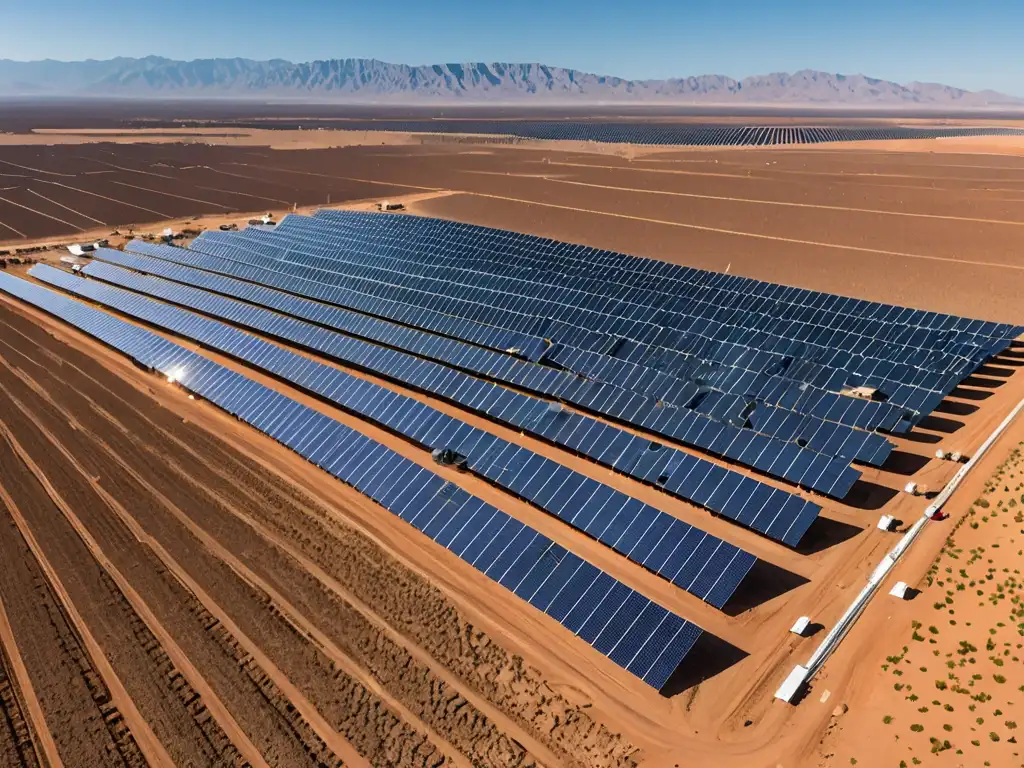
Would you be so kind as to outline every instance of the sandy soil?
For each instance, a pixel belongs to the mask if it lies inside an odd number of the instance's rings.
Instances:
[[[985,484],[983,491],[951,526],[947,540],[924,577],[915,584],[921,591],[906,605],[890,605],[889,653],[877,662],[870,698],[833,721],[822,744],[820,766],[849,765],[854,759],[865,765],[1008,766],[1023,763],[1016,733],[1024,684],[1021,668],[1021,548],[1024,535],[1022,452],[1019,444]]]
[[[280,477],[158,406],[148,397],[24,320],[5,311],[0,384],[3,399],[4,509],[9,518],[3,541],[26,567],[26,589],[7,581],[1,594],[34,689],[57,697],[41,707],[66,763],[92,765],[106,762],[89,757],[73,728],[102,736],[96,749],[142,749],[140,733],[150,746],[149,763],[168,750],[175,764],[246,760],[255,765],[347,764],[438,765],[526,765],[534,761],[529,743],[547,763],[620,764],[612,755],[631,752],[620,737],[601,737],[587,714],[577,711],[569,734],[560,723],[577,707],[564,696],[551,691],[540,700],[524,692],[542,690],[538,673],[515,659],[464,620],[441,593],[343,522],[343,513],[321,506]],[[53,615],[92,635],[111,663],[105,677],[89,647],[71,653],[57,636],[51,652],[33,635],[26,610],[46,611],[38,596],[53,592]],[[88,707],[70,704],[74,678],[89,684],[82,693],[104,703],[114,685],[127,685],[126,697],[98,713],[107,730],[88,726]],[[64,668],[77,676],[56,687],[45,682]],[[19,571],[5,568],[3,579],[15,579]]]

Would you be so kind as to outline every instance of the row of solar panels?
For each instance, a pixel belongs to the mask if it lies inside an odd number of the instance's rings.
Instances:
[[[331,231],[307,231],[305,240],[291,239],[293,247],[277,259],[299,266],[345,274],[347,288],[372,296],[420,306],[480,322],[493,321],[499,311],[501,327],[528,335],[551,339],[564,346],[597,353],[611,349],[622,362],[658,354],[665,364],[684,369],[688,356],[702,349],[718,347],[713,360],[735,367],[743,356],[758,354],[766,360],[790,353],[795,343],[800,344],[806,358],[819,364],[822,370],[847,372],[867,376],[884,376],[886,380],[930,390],[941,386],[945,376],[969,368],[969,361],[943,352],[912,350],[900,355],[906,362],[871,357],[860,351],[829,346],[823,342],[838,341],[830,330],[816,329],[810,339],[792,340],[774,330],[759,328],[751,312],[737,311],[727,324],[707,318],[697,318],[696,325],[675,322],[673,316],[657,317],[657,322],[641,321],[571,303],[567,294],[555,301],[543,298],[544,289],[570,293],[569,285],[551,284],[539,290],[533,285],[519,285],[504,276],[490,275],[460,283],[455,276],[430,277],[427,273],[441,269],[433,259],[431,266],[411,265],[404,260],[388,259],[378,249],[379,243],[371,239],[355,247],[360,251],[353,255],[351,242],[330,244]],[[224,251],[252,240],[231,234],[201,240],[192,247],[217,255],[230,255]],[[294,235],[294,228],[270,234],[277,241]],[[417,243],[415,236],[400,241],[404,244]],[[788,324],[781,331],[801,331]],[[290,216],[282,226],[296,221]]]
[[[374,245],[375,266],[388,266],[390,259],[410,262],[419,278],[442,280],[470,288],[490,289],[489,301],[526,296],[565,307],[584,308],[593,322],[575,323],[596,334],[623,335],[618,329],[601,331],[600,324],[625,319],[644,324],[632,330],[631,338],[652,343],[655,329],[689,330],[684,324],[700,320],[810,343],[810,337],[828,331],[827,343],[816,344],[831,350],[846,350],[883,360],[929,366],[929,370],[948,370],[956,361],[954,352],[946,352],[949,358],[933,362],[921,354],[924,348],[948,343],[949,337],[909,326],[905,318],[873,321],[869,330],[861,319],[856,330],[845,330],[844,315],[822,309],[787,305],[775,299],[746,295],[738,296],[717,288],[711,297],[699,295],[695,285],[679,280],[640,291],[612,285],[592,248],[557,262],[562,274],[557,274],[544,257],[543,240],[523,235],[513,248],[508,243],[504,232],[420,217],[380,217],[354,212],[323,212],[312,218],[288,216],[273,233],[310,246],[303,232],[313,232],[316,246],[342,246],[312,253],[350,261],[355,243]],[[215,231],[202,237],[230,243],[234,238]],[[276,253],[264,254],[277,258],[288,258],[283,243]],[[488,255],[485,263],[475,263],[474,252]],[[334,226],[326,230],[319,226],[325,219]],[[258,241],[271,244],[281,241],[268,237]],[[699,335],[715,338],[706,327]],[[864,349],[873,344],[878,348],[875,354]],[[598,269],[602,278],[590,277]]]
[[[81,278],[40,264],[30,272],[37,279],[222,352],[288,382],[370,422],[402,436],[429,451],[450,450],[466,458],[466,469],[522,498],[716,607],[722,607],[756,560],[752,555],[639,501],[542,456],[454,418],[418,400],[291,351],[233,327],[124,290]],[[766,487],[720,467],[681,454],[676,457],[673,482],[687,480],[694,486],[692,494],[707,501],[707,506],[742,510],[736,492],[745,493],[743,511],[753,515],[756,502],[767,507],[760,525],[781,538],[797,523],[806,529],[819,509],[796,497]],[[597,435],[588,448],[595,455],[606,451],[608,463],[628,469],[659,463],[648,458],[649,442],[622,432],[630,441],[611,444],[607,432]],[[482,383],[474,395],[499,408],[529,409],[529,404],[517,402],[515,393]],[[287,335],[299,321],[268,317],[260,326],[271,336]],[[695,562],[714,561],[716,580],[696,582]],[[424,382],[426,390],[458,388],[443,372],[433,372],[434,381]],[[563,428],[560,418],[549,425],[556,434]],[[379,349],[368,356],[385,357],[389,351]],[[263,311],[250,308],[249,316]]]
[[[835,351],[824,346],[812,351],[805,342],[777,338],[771,352],[760,350],[762,361],[767,354],[775,365],[783,365],[786,376],[795,374],[817,386],[834,390],[849,386],[873,386],[887,394],[890,401],[923,414],[929,411],[982,361],[1006,345],[1015,330],[1005,325],[987,324],[928,313],[917,313],[925,322],[938,322],[944,316],[950,324],[971,325],[971,330],[948,330],[936,335],[924,361],[919,356],[910,363],[899,364]],[[355,218],[356,222],[375,221],[374,227],[405,227],[401,241],[408,252],[419,248],[426,259],[433,261],[447,253],[461,253],[472,248],[472,239],[482,233],[499,238],[507,233],[432,220],[337,212],[322,212],[317,218],[330,219],[332,226],[305,237],[317,243],[338,234],[331,229],[345,229],[345,236],[352,236],[346,223]],[[294,238],[293,229],[311,226],[313,220],[290,216],[282,223],[280,231],[267,234],[268,238]],[[443,229],[450,234],[442,248],[435,253],[421,245],[429,236],[431,229]],[[683,356],[676,349],[652,349],[660,366],[685,363]],[[365,258],[379,258],[383,245],[380,232],[373,232],[364,241]],[[766,347],[765,338],[755,331],[747,331],[741,325],[733,327],[733,339],[748,333],[754,343],[743,351],[750,354],[756,346]],[[504,254],[493,259],[489,269],[507,270],[512,259]],[[617,356],[646,352],[644,345],[634,345],[633,351],[618,343]],[[576,258],[579,270],[600,270],[583,258]],[[468,230],[467,242],[460,242],[449,233]],[[946,350],[970,353],[953,359],[945,358]],[[508,325],[508,313],[494,313],[497,321]],[[927,372],[929,357],[942,373]],[[732,345],[721,343],[717,350],[731,351]],[[681,334],[676,334],[670,347],[678,347]],[[300,247],[310,251],[315,244],[307,242]],[[908,312],[900,312],[903,322],[910,320]],[[621,257],[631,263],[645,260]],[[803,366],[793,364],[794,358],[803,361]],[[380,224],[388,219],[402,223]],[[720,354],[715,363],[724,362]],[[611,341],[615,345],[619,340],[612,336]]]
[[[314,218],[288,216],[276,230],[260,242],[279,242],[278,237],[300,238],[304,230],[315,230],[303,245],[327,245],[336,238],[333,259],[352,258],[352,242],[371,248],[374,265],[390,254],[405,261],[419,261],[446,271],[475,252],[481,256],[473,268],[506,282],[522,275],[527,267],[544,266],[542,283],[552,285],[567,305],[571,290],[586,296],[578,281],[599,272],[606,293],[609,285],[598,253],[589,248],[558,260],[558,273],[543,256],[544,239],[518,235],[515,248],[492,249],[487,246],[512,234],[475,226],[418,217],[390,217],[352,212],[322,211]],[[834,363],[837,348],[866,358],[864,375],[871,375],[872,362],[909,363],[913,368],[928,367],[929,358],[914,354],[923,351],[936,356],[931,370],[956,372],[956,365],[990,356],[992,342],[1004,338],[1010,326],[891,307],[893,318],[875,320],[874,336],[865,338],[863,332],[847,339],[834,333],[843,327],[844,315],[815,307],[815,322],[795,321],[778,301],[764,302],[758,315],[762,318],[781,318],[798,323],[783,325],[773,336],[790,344],[787,348],[774,341],[776,353],[798,352],[802,358]],[[735,291],[718,290],[715,303],[702,301],[693,290],[709,272],[674,280],[673,275],[686,269],[660,262],[615,254],[618,262],[656,274],[665,291],[691,308],[703,305],[711,312],[726,310],[743,313],[737,321],[725,326],[718,340],[729,341],[729,333],[750,335],[756,331],[768,332],[751,310],[752,292],[767,284],[734,277]],[[814,358],[805,338],[792,338],[797,330],[820,337],[828,357]],[[897,351],[870,356],[863,348],[874,339]],[[660,307],[664,292],[630,300],[645,307]],[[907,349],[900,349],[899,334],[907,334],[917,319],[926,327],[917,329]],[[659,318],[661,328],[684,330],[673,326],[670,317]],[[513,292],[539,297],[521,284]],[[631,350],[619,349],[616,356],[628,358]],[[675,349],[680,335],[675,334],[669,347]],[[660,266],[655,269],[644,263],[653,261]],[[319,226],[329,221],[330,229]]]
[[[313,224],[314,230],[305,235],[309,242],[295,242],[281,261],[314,271],[304,275],[315,277],[325,271],[344,276],[343,287],[378,298],[401,302],[479,322],[491,322],[509,330],[552,339],[561,345],[600,355],[604,350],[613,349],[616,356],[626,358],[617,365],[630,368],[622,376],[627,377],[636,366],[628,358],[655,355],[659,365],[675,371],[677,376],[698,375],[688,358],[698,351],[694,343],[718,347],[712,361],[736,369],[744,356],[743,369],[748,372],[777,364],[788,374],[792,373],[785,362],[794,342],[776,336],[773,344],[762,334],[739,325],[718,328],[726,331],[720,338],[712,338],[681,329],[648,325],[640,334],[621,325],[612,334],[593,331],[595,318],[580,307],[562,304],[562,317],[571,316],[571,322],[564,322],[535,295],[460,286],[446,279],[429,279],[395,260],[384,270],[378,241],[371,237],[357,254],[318,244],[331,237],[333,230],[313,220],[290,217],[283,222],[281,232],[268,233],[275,243],[293,235],[297,225]],[[804,350],[803,359],[807,366],[801,376],[822,389],[841,389],[855,376],[891,393],[892,402],[914,411],[930,411],[961,379],[946,360],[941,373],[934,373],[915,365],[894,363],[818,346],[817,350]],[[246,236],[217,233],[219,237],[200,238],[192,247],[217,255],[245,259],[245,254],[233,256],[223,238],[238,246]],[[400,241],[412,248],[421,241],[415,232]],[[496,297],[499,292],[516,304],[514,310]],[[959,369],[965,374],[972,364],[961,362]],[[632,349],[625,349],[623,342],[631,343]],[[591,370],[579,371],[592,376]]]
[[[747,403],[720,402],[722,413],[714,412],[715,399],[708,400],[707,413],[685,408],[666,407],[657,399],[572,376],[558,375],[549,368],[533,365],[526,370],[508,370],[506,359],[486,362],[480,366],[488,377],[580,406],[584,409],[642,427],[654,433],[699,448],[838,498],[844,497],[860,475],[847,464],[854,456],[880,464],[892,448],[883,437],[855,431],[844,425],[828,423],[809,416],[799,423],[786,424],[770,421],[770,406],[763,406],[763,428],[784,435],[764,434],[729,423],[729,406],[740,413]],[[344,293],[322,282],[309,281],[245,264],[175,247],[133,242],[128,247],[166,260],[248,280],[321,301],[344,304]],[[101,250],[96,257],[169,277],[167,270],[130,261],[130,256]],[[458,365],[472,360],[464,350],[437,350],[433,356],[445,363]],[[430,325],[411,313],[395,314],[386,312],[382,314],[418,327]],[[388,344],[402,343],[397,335],[391,340],[392,328],[380,328],[374,338]],[[847,458],[817,451],[811,448],[847,453]],[[178,274],[171,277],[192,282],[194,277]],[[425,344],[419,343],[414,350],[421,355]],[[315,321],[324,323],[324,318],[314,313]],[[743,423],[750,414],[741,414]],[[461,334],[449,331],[459,339]]]
[[[8,274],[0,273],[0,290],[65,321],[147,367],[177,377],[181,385],[260,430],[383,506],[490,578],[551,617],[621,667],[659,690],[693,647],[703,630],[655,603],[533,529],[362,434],[255,381],[143,329]],[[708,560],[694,567],[693,581],[721,584],[723,562]]]
[[[533,139],[608,142],[650,145],[738,146],[757,145],[813,144],[829,142],[904,139],[929,139],[968,136],[1024,135],[1024,130],[1009,128],[933,128],[896,126],[890,127],[843,127],[723,126],[685,124],[573,122],[560,121],[480,120],[355,120],[344,122],[347,130],[444,133],[458,133],[509,136]]]
[[[190,287],[133,273],[102,262],[93,262],[82,271],[90,277],[193,310],[272,337],[282,339],[348,365],[362,369],[451,401],[469,410],[578,453],[643,482],[647,482],[795,547],[820,510],[818,506],[683,452],[651,442],[613,426],[554,406],[546,401],[523,395],[415,356],[367,342],[293,318],[303,314],[302,300],[278,293],[274,312]],[[237,281],[199,273],[192,282],[208,286],[222,294],[243,292]],[[477,430],[462,437],[462,445],[472,445],[471,459],[485,450],[483,434]],[[67,279],[65,274],[41,271],[41,279],[59,279],[61,284],[79,292],[92,288]],[[461,449],[436,437],[427,447]],[[793,460],[784,452],[769,454],[772,462]],[[89,296],[109,302],[111,293],[98,291]],[[399,423],[393,428],[407,435],[407,429]],[[487,450],[494,450],[493,440],[487,438]],[[133,256],[118,260],[131,265]],[[471,460],[470,469],[480,470]]]
[[[309,271],[310,279],[294,276],[299,270],[288,268],[261,252],[266,243],[254,240],[254,233],[246,231],[240,246],[209,245],[210,238],[201,238],[192,246],[198,250],[223,254],[215,264],[209,258],[203,267],[238,275],[242,271],[248,279],[257,270],[273,279],[273,275],[287,273],[289,284],[285,290],[308,291],[309,296],[484,346],[496,351],[511,350],[528,360],[552,361],[592,380],[619,386],[668,404],[691,405],[695,384],[703,395],[710,391],[751,397],[767,405],[776,405],[819,419],[867,429],[899,430],[904,411],[896,406],[876,402],[856,401],[806,386],[804,382],[786,379],[784,366],[769,371],[721,365],[716,361],[701,362],[690,378],[700,381],[680,380],[684,373],[678,365],[675,369],[659,361],[653,373],[644,366],[593,352],[582,359],[574,350],[552,344],[542,338],[515,333],[433,310],[364,294],[345,288],[345,282],[327,270]],[[131,243],[128,248],[179,261],[183,257],[165,246]]]
[[[449,243],[448,253],[437,253],[442,257],[486,265],[488,270],[520,271],[531,259],[542,270],[565,270],[574,264],[573,278],[590,281],[614,293],[640,279],[643,289],[659,292],[668,297],[694,298],[686,289],[693,287],[710,288],[748,298],[768,297],[784,303],[812,308],[817,311],[830,310],[853,317],[883,320],[911,328],[950,329],[992,336],[1000,324],[835,295],[762,281],[731,274],[721,273],[503,230],[444,220],[403,216],[389,222],[376,215],[356,211],[322,210],[315,214],[314,219],[332,221],[351,220],[363,226],[392,229],[403,226],[410,230],[429,227],[431,232],[416,232],[420,239],[435,238]],[[310,219],[298,216],[292,223],[287,216],[279,233]],[[716,303],[730,303],[736,296]]]

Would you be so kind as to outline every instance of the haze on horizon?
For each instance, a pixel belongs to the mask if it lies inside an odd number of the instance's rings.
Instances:
[[[723,3],[659,0],[633,7],[603,0],[521,1],[510,5],[452,0],[440,6],[407,0],[379,3],[311,0],[289,8],[264,0],[179,0],[172,11],[156,0],[99,0],[86,4],[71,0],[24,3],[2,0],[4,27],[0,34],[3,58],[22,60],[164,56],[175,59],[239,57],[261,60],[279,58],[298,62],[320,59],[359,57],[412,65],[472,61],[536,62],[631,79],[647,79],[718,73],[738,79],[751,75],[809,69],[870,76],[898,82],[937,82],[971,90],[989,89],[1024,96],[1024,58],[1019,53],[1019,30],[1024,28],[1024,4],[1002,0],[979,0],[975,3],[863,0],[855,4],[809,4],[788,0],[770,4],[745,0]]]

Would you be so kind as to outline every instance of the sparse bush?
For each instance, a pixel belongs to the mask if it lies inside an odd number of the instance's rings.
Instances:
[[[917,733],[923,732],[924,726],[920,724],[914,724],[910,725],[910,730]]]

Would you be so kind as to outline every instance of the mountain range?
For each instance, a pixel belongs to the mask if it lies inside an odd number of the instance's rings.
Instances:
[[[810,70],[753,76],[738,80],[718,74],[656,80],[631,80],[539,64],[472,63],[411,66],[368,59],[336,59],[297,63],[282,60],[208,59],[181,61],[152,56],[144,58],[117,58],[109,60],[19,62],[0,59],[0,96],[90,96],[246,98],[286,98],[322,101],[375,102],[415,101],[516,102],[543,100],[554,102],[658,102],[722,104],[833,104],[857,106],[926,106],[964,108],[1024,106],[1024,99],[986,90],[973,92],[941,84],[913,82],[902,84],[860,75],[843,75]]]

